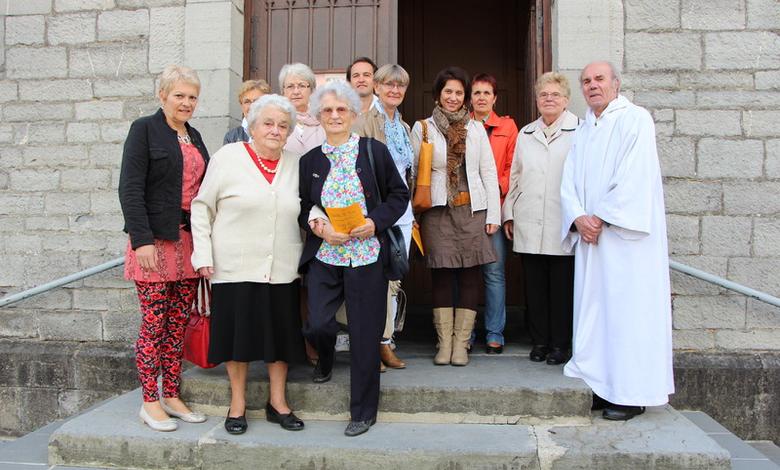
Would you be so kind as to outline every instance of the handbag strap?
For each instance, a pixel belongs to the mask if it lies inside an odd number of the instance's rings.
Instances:
[[[375,186],[377,194],[377,198],[379,199],[380,203],[384,202],[381,193],[378,181],[374,160],[372,148],[374,139],[371,137],[367,137],[367,150],[369,162],[374,178]],[[398,240],[396,239],[395,235],[392,230],[389,229],[384,232],[387,233],[391,240],[393,244],[398,244]]]
[[[425,143],[429,143],[428,136],[428,128],[427,121],[425,119],[418,121],[421,123],[422,129],[422,136],[423,140]]]

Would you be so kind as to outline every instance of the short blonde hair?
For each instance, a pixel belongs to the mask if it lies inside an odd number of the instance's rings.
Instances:
[[[377,83],[381,83],[396,82],[403,85],[408,85],[410,81],[410,77],[408,73],[404,68],[397,64],[385,64],[376,71],[374,75],[374,81]]]
[[[238,94],[239,104],[241,101],[241,99],[244,95],[253,90],[257,90],[264,94],[271,94],[271,88],[267,81],[263,79],[258,79],[256,80],[248,80],[243,82]]]
[[[535,94],[538,94],[543,87],[549,84],[556,84],[561,88],[565,97],[570,99],[571,91],[569,81],[563,74],[556,72],[546,72],[537,79],[534,89]]]
[[[159,91],[167,95],[177,82],[183,82],[195,86],[200,92],[201,84],[198,75],[194,70],[189,67],[172,64],[165,67],[159,77]]]

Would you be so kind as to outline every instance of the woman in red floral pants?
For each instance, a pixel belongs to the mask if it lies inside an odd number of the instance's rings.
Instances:
[[[187,123],[195,109],[200,89],[198,75],[187,67],[169,66],[161,74],[159,97],[162,108],[153,115],[140,118],[132,124],[125,142],[119,185],[119,195],[129,239],[125,264],[125,278],[135,281],[142,317],[140,331],[136,346],[136,363],[143,392],[143,405],[139,414],[143,422],[157,431],[174,431],[178,426],[171,416],[187,422],[204,422],[206,417],[189,409],[179,397],[183,341],[190,310],[195,300],[199,275],[193,268],[190,260],[193,248],[189,225],[189,213],[192,199],[196,196],[206,168],[208,154],[199,133]],[[157,379],[162,374],[163,400],[159,399]]]

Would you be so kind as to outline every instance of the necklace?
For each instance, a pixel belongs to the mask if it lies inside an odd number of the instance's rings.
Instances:
[[[275,174],[278,170],[278,167],[273,169],[270,168],[263,163],[264,159],[260,157],[259,153],[253,147],[254,153],[255,158],[260,167],[267,172],[271,174]]]
[[[191,144],[191,140],[189,134],[185,133],[186,134],[182,135],[177,134],[177,138],[179,142],[185,144],[189,145]]]

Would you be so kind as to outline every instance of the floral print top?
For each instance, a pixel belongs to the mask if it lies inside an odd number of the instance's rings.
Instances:
[[[338,146],[332,146],[326,142],[322,144],[322,150],[325,156],[330,161],[331,167],[322,189],[321,200],[323,207],[339,208],[358,203],[362,209],[363,215],[367,215],[367,207],[362,185],[356,170],[358,151],[359,136],[353,133],[347,142]],[[354,267],[368,265],[378,260],[380,249],[380,243],[376,235],[366,239],[350,238],[346,243],[337,246],[331,245],[323,240],[316,257],[321,262],[335,266],[350,266]]]

